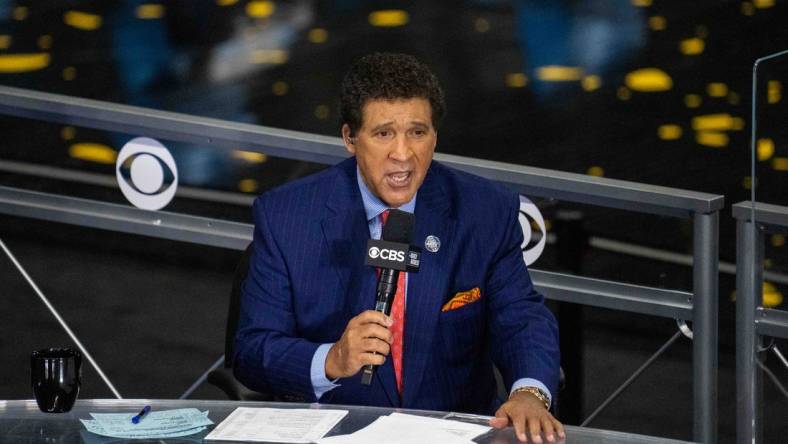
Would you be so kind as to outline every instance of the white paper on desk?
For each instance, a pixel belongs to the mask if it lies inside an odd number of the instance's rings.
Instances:
[[[480,435],[488,432],[492,427],[486,426],[459,421],[437,418],[406,414],[394,412],[388,417],[409,421],[419,421],[427,423],[435,427],[469,440],[471,440]]]
[[[311,443],[320,439],[336,425],[349,411],[346,410],[308,409],[283,409],[238,407],[207,436],[204,440],[217,440],[292,443]]]
[[[318,440],[318,444],[359,444],[364,443],[387,444],[401,444],[433,442],[444,444],[474,444],[470,439],[479,434],[478,429],[473,432],[466,430],[461,426],[442,424],[455,422],[432,418],[418,417],[414,419],[413,415],[405,415],[400,414],[380,417],[368,426],[352,434],[334,436]],[[472,424],[469,426],[481,427]],[[464,436],[459,436],[461,432]]]

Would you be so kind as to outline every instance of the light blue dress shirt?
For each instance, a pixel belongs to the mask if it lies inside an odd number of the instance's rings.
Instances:
[[[383,202],[368,189],[357,167],[357,180],[363,203],[371,239],[379,239],[382,233],[382,224],[379,215],[390,207]],[[321,344],[313,356],[311,364],[311,379],[315,395],[318,400],[327,392],[338,386],[335,381],[328,380],[325,374],[325,364],[328,352],[334,343]],[[515,381],[511,389],[510,393],[518,388],[528,386],[540,388],[551,400],[551,394],[543,383],[533,378],[522,378]],[[398,208],[411,213],[415,212],[415,205],[418,192],[412,200]],[[406,298],[407,303],[407,273],[406,276]]]

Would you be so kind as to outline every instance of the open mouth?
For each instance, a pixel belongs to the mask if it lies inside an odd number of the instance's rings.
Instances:
[[[387,181],[391,187],[396,188],[407,187],[410,183],[412,175],[413,174],[409,171],[390,173],[386,175]]]

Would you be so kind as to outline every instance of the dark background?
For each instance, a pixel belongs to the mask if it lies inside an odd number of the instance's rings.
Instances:
[[[751,65],[757,57],[788,48],[786,1],[661,1],[657,0],[521,1],[182,1],[0,1],[0,84],[334,136],[338,135],[337,92],[343,73],[357,56],[381,50],[410,52],[429,64],[443,81],[449,112],[439,133],[440,152],[726,195],[726,205],[750,198]],[[0,234],[125,397],[176,398],[222,354],[227,297],[238,252],[2,216]],[[19,172],[11,162],[114,177],[114,155],[131,136],[2,116],[0,120],[0,184],[125,204],[119,189]],[[582,340],[584,388],[581,399],[562,400],[588,414],[677,329],[672,320],[583,307],[583,322],[574,326]],[[683,337],[591,426],[685,439],[692,437],[691,343]],[[8,260],[0,260],[0,345],[6,363],[0,371],[0,399],[30,398],[27,359],[32,349],[71,342]],[[271,157],[248,157],[235,151],[164,141],[176,158],[182,185],[251,197],[281,183],[323,167]],[[692,229],[689,221],[540,200],[551,233],[562,210],[581,210],[584,230],[590,237],[691,255]],[[783,90],[787,60],[764,65],[758,116],[757,198],[765,202],[788,205],[782,159],[788,158]],[[692,290],[690,267],[591,248],[583,251],[579,274],[665,288]],[[720,273],[720,441],[732,442],[735,435],[735,403],[733,274]],[[177,197],[165,210],[249,222],[248,206]],[[784,419],[788,402],[768,380],[764,381],[767,443],[788,432]],[[778,307],[788,278],[784,236],[768,236],[766,258]],[[735,227],[728,208],[721,213],[720,261],[735,264]],[[82,394],[84,398],[112,396],[88,364]],[[647,91],[633,83],[641,69],[657,69],[657,91]],[[397,10],[404,19],[389,27],[374,26],[374,17],[381,10]],[[565,270],[550,245],[534,268]],[[44,65],[18,64],[10,56],[47,56]],[[223,398],[220,391],[204,385],[192,397]],[[766,363],[784,382],[788,371],[772,357]],[[717,122],[704,130],[702,117],[717,116]],[[557,81],[545,67],[564,77]]]

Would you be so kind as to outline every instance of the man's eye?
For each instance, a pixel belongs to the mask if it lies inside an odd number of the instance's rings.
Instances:
[[[380,131],[379,133],[378,131],[378,136],[381,137],[386,138],[391,136],[391,132],[389,131]]]

